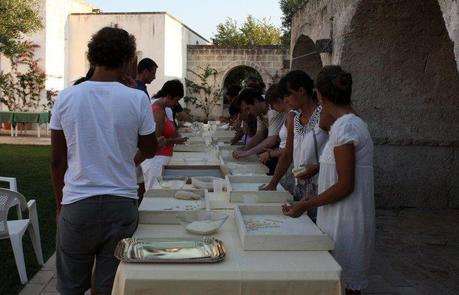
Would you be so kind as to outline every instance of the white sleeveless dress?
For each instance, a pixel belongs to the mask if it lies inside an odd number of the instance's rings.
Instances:
[[[297,113],[294,119],[294,135],[293,158],[293,167],[296,168],[306,165],[318,164],[318,159],[328,139],[328,132],[319,127],[320,118],[320,114],[322,110],[322,106],[317,106],[306,125],[301,125],[301,113]],[[311,194],[312,192],[311,187],[317,187],[317,176],[313,176],[306,184],[300,183],[296,180],[297,189],[295,191],[295,200],[301,199],[306,194]],[[317,150],[315,149],[317,144]]]
[[[375,225],[374,192],[373,161],[373,143],[366,123],[354,114],[348,114],[337,119],[331,128],[329,140],[325,147],[320,160],[320,168],[318,188],[320,194],[338,182],[334,152],[335,147],[352,143],[355,147],[355,183],[354,192],[344,199],[336,203],[323,206],[318,208],[317,217],[317,225],[335,241],[335,250],[331,252],[343,269],[343,279],[346,289],[360,290],[366,287],[368,283],[367,278],[370,262],[370,258],[374,247]]]

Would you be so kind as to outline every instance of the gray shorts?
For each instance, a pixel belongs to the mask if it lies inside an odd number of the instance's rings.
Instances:
[[[91,276],[94,265],[95,285],[96,293],[110,294],[119,261],[114,256],[115,248],[119,240],[132,236],[137,227],[138,221],[138,213],[137,200],[117,196],[103,195],[91,197],[68,205],[63,205],[58,220],[56,240],[56,254],[57,290],[64,295],[81,295],[91,287]]]

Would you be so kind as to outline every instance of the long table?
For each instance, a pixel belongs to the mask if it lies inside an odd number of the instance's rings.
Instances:
[[[242,249],[233,217],[231,215],[220,231],[213,236],[223,241],[228,255],[223,262],[214,264],[142,264],[120,263],[116,275],[112,295],[144,295],[148,294],[175,295],[194,295],[213,294],[217,295],[236,294],[281,294],[292,295],[296,294],[327,295],[343,295],[340,280],[341,268],[329,253],[325,251],[246,251]],[[144,225],[140,224],[134,236],[138,237],[198,237],[187,233],[181,225]]]
[[[210,208],[228,213],[230,217],[221,229],[213,236],[223,241],[228,255],[223,262],[212,264],[142,264],[120,263],[116,274],[112,295],[144,295],[148,294],[175,295],[202,295],[251,294],[324,295],[342,295],[343,291],[340,280],[341,268],[328,251],[243,251],[234,219],[234,210],[235,204],[229,202],[229,195],[225,192],[208,194]],[[140,224],[133,237],[156,237],[187,237],[194,238],[198,237],[185,231],[182,225],[160,225]],[[176,158],[196,157],[192,152],[173,153]]]

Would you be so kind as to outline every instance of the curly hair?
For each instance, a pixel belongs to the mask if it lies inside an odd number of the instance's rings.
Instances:
[[[135,37],[123,29],[110,27],[104,27],[95,34],[92,37],[88,45],[88,50],[87,57],[91,65],[96,66],[103,66],[109,69],[115,69],[121,67],[123,63],[128,62],[134,57],[136,50],[136,42]]]
[[[337,105],[347,105],[351,104],[352,84],[352,78],[351,74],[343,70],[340,66],[336,65],[331,65],[329,66],[325,66],[319,73],[316,80],[316,87],[320,94],[325,97],[333,103]]]

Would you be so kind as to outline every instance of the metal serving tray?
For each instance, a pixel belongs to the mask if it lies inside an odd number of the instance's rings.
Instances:
[[[214,238],[207,237],[202,239],[182,238],[127,238],[120,241],[117,246],[114,254],[116,258],[123,262],[134,263],[214,263],[222,261],[226,254],[223,242]]]

